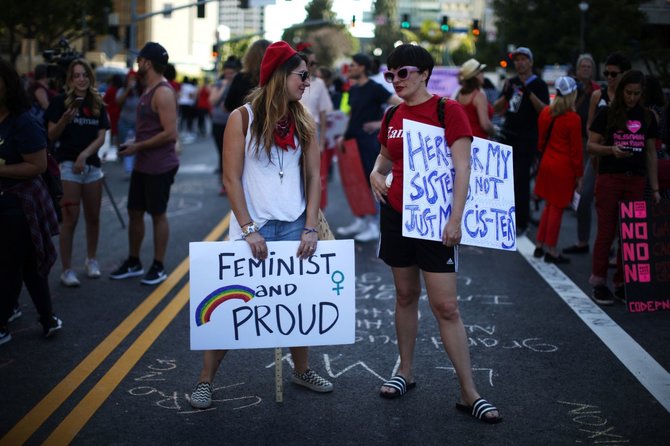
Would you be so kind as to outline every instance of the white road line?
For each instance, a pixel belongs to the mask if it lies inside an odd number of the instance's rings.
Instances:
[[[525,236],[517,239],[517,250],[537,272],[554,290],[558,295],[599,338],[614,354],[633,375],[669,413],[670,411],[670,374],[633,339],[556,266],[533,257],[534,244]]]

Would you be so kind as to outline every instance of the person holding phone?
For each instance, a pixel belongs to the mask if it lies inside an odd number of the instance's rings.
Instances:
[[[655,142],[658,131],[658,126],[651,111],[643,107],[640,102],[645,82],[644,74],[637,70],[631,70],[624,73],[617,86],[612,102],[598,112],[590,126],[589,130],[588,153],[598,158],[595,188],[595,200],[598,223],[596,238],[593,251],[592,270],[589,282],[593,287],[591,297],[593,301],[600,305],[613,305],[614,298],[625,302],[624,280],[620,248],[617,258],[617,267],[613,279],[614,293],[607,287],[607,272],[609,264],[609,251],[617,233],[619,201],[644,201],[645,185],[649,182],[655,203],[660,202],[660,197]]]
[[[69,66],[66,73],[65,92],[52,100],[45,114],[49,140],[54,144],[56,157],[60,165],[63,188],[63,196],[61,201],[62,219],[60,230],[60,254],[62,267],[61,284],[70,287],[80,286],[80,282],[72,267],[73,238],[82,205],[86,227],[86,238],[87,254],[85,262],[86,275],[90,278],[99,278],[101,274],[96,258],[100,224],[100,214],[103,175],[98,150],[104,144],[106,130],[110,127],[107,113],[102,98],[95,88],[95,77],[91,66],[84,59],[75,59]]]

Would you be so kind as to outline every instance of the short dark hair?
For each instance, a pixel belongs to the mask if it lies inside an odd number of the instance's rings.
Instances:
[[[605,61],[605,65],[613,65],[618,67],[624,72],[629,70],[632,68],[630,60],[620,52],[616,52],[609,55]]]
[[[434,60],[431,54],[424,48],[418,45],[406,44],[402,44],[395,48],[389,55],[387,59],[387,67],[390,69],[396,69],[405,66],[415,66],[420,70],[429,72],[425,82],[427,84],[434,67]]]

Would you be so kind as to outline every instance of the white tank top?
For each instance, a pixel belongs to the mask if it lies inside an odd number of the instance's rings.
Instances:
[[[289,222],[295,221],[304,211],[306,206],[304,196],[301,161],[302,150],[297,137],[295,139],[296,149],[283,150],[273,144],[269,160],[264,148],[257,152],[257,143],[251,143],[251,127],[253,120],[253,113],[249,103],[245,104],[249,116],[249,120],[246,132],[245,145],[245,156],[242,177],[242,184],[248,211],[252,219],[260,228],[270,220]],[[233,212],[230,224],[230,240],[242,240],[242,229]]]

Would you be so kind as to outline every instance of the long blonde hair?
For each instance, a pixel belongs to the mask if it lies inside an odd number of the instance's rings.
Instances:
[[[104,104],[101,96],[95,87],[95,75],[89,63],[83,59],[75,59],[69,64],[67,71],[65,87],[65,108],[67,109],[73,106],[76,97],[74,90],[70,85],[73,80],[75,66],[80,65],[84,68],[89,81],[89,85],[88,90],[84,99],[84,103],[90,107],[93,115],[97,117],[99,116]]]
[[[559,116],[569,111],[573,111],[577,95],[577,89],[571,93],[565,96],[562,96],[557,94],[552,102],[549,107],[550,107],[551,115],[555,117]]]
[[[287,96],[287,79],[290,72],[300,65],[306,58],[300,55],[296,54],[281,66],[277,68],[267,83],[262,87],[254,89],[249,96],[254,118],[251,127],[251,140],[257,142],[257,151],[264,149],[270,159],[270,150],[274,144],[274,131],[277,124],[280,120],[290,114],[295,124],[295,132],[303,151],[307,150],[316,135],[315,125],[309,113],[300,101],[288,101]]]

